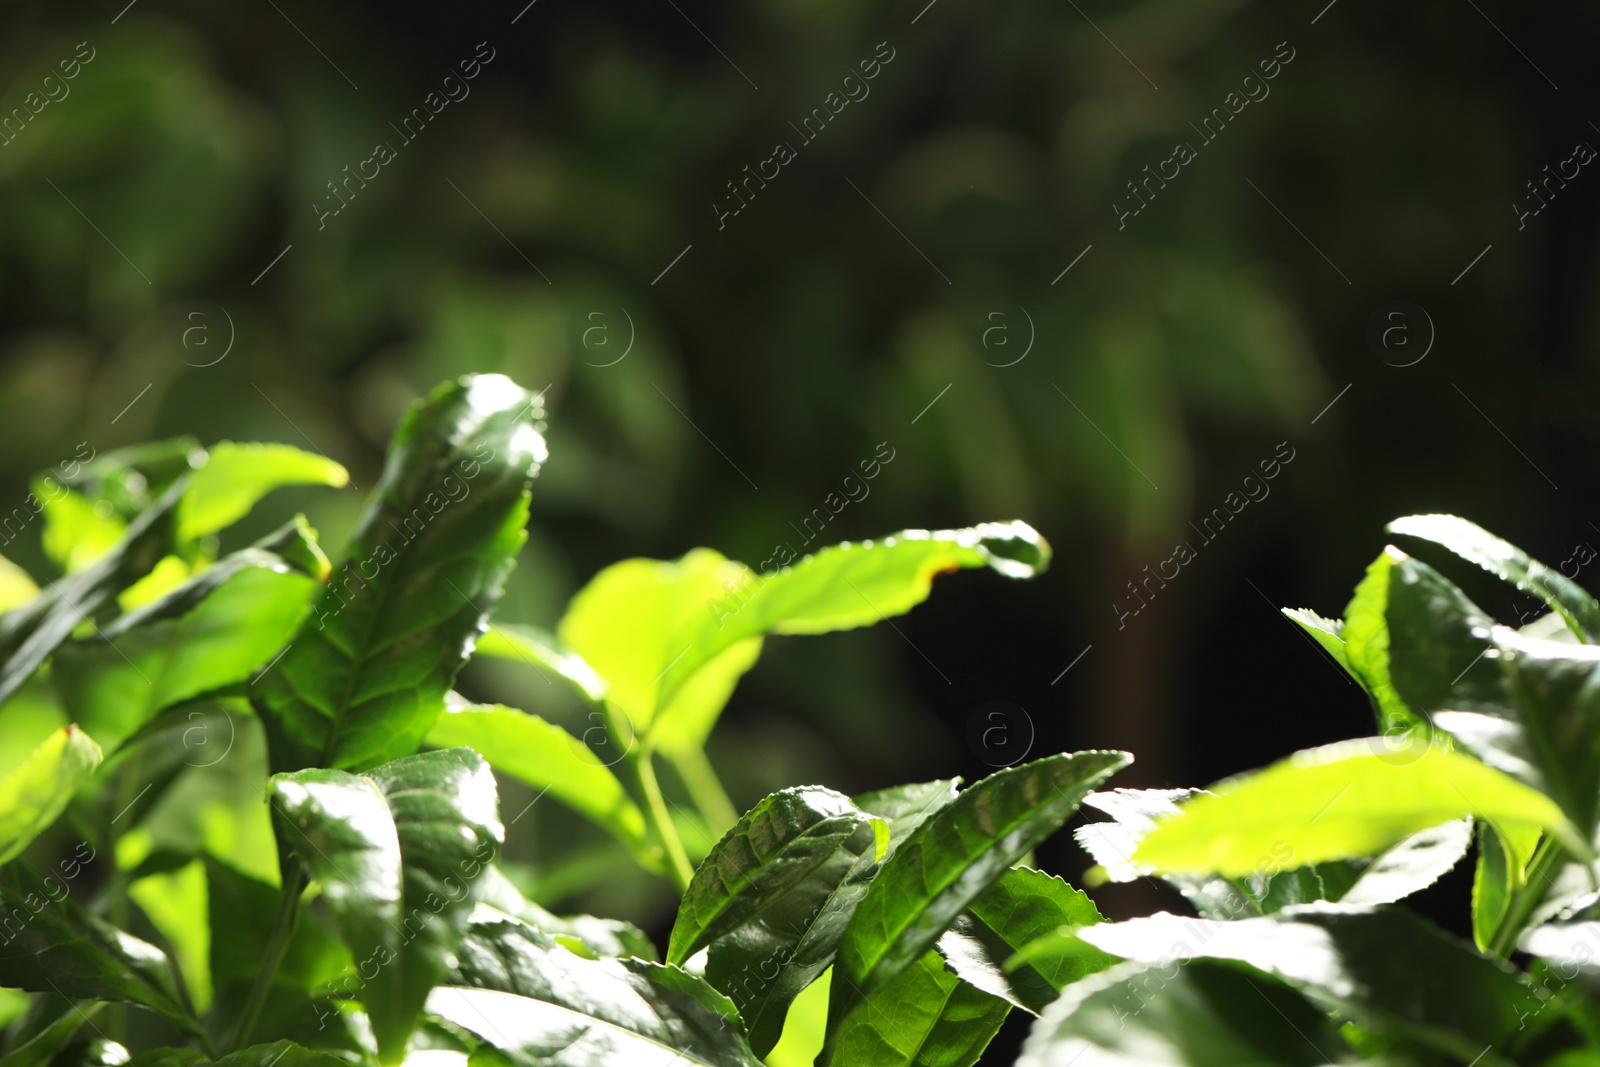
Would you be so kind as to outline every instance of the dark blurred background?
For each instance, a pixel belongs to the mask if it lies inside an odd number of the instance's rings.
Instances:
[[[829,526],[828,541],[1020,517],[1054,542],[1056,566],[1036,582],[955,574],[895,629],[773,640],[719,727],[711,752],[738,804],[799,780],[857,789],[988,769],[967,738],[972,716],[998,699],[1037,753],[1090,746],[1128,747],[1140,757],[1122,785],[1202,784],[1312,744],[1372,731],[1366,701],[1275,609],[1302,605],[1336,616],[1395,515],[1441,509],[1474,518],[1554,565],[1600,535],[1593,469],[1595,172],[1577,145],[1598,145],[1594,5],[1206,0],[706,4],[687,1],[309,5],[299,0],[10,3],[1,19],[0,283],[0,489],[20,503],[30,474],[74,455],[167,435],[286,441],[336,457],[368,488],[402,406],[443,377],[500,370],[547,394],[551,459],[536,487],[531,537],[500,618],[550,626],[573,591],[609,561],[710,547],[755,564],[885,441],[894,460]],[[550,904],[660,921],[667,898],[575,820],[544,804],[507,851]],[[361,505],[354,490],[280,493],[242,541],[301,507],[336,547]],[[528,671],[473,667],[462,687],[558,718],[576,714]],[[1209,544],[1196,528],[1260,463],[1294,456]],[[1130,591],[1181,542],[1196,552],[1142,609]],[[1041,859],[1072,877],[1086,861],[1064,836]],[[28,536],[5,551],[37,575],[49,574]],[[1147,905],[1137,889],[1099,894],[1109,913]],[[1468,586],[1511,619],[1517,606],[1487,586]]]

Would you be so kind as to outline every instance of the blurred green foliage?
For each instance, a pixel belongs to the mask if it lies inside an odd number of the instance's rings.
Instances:
[[[1508,8],[1488,13],[1562,87],[1559,95],[1473,11],[1153,0],[1135,3],[648,5],[216,5],[142,0],[128,8],[11,4],[0,41],[0,115],[9,114],[86,42],[94,57],[0,152],[0,513],[24,502],[31,476],[78,454],[161,437],[281,441],[337,459],[362,491],[376,481],[383,443],[406,402],[441,378],[497,370],[546,393],[551,457],[535,493],[530,537],[500,614],[544,626],[602,565],[627,556],[673,557],[698,544],[757,565],[884,443],[896,454],[866,498],[836,513],[825,540],[1021,516],[1055,542],[1061,562],[1035,589],[966,580],[893,630],[774,646],[736,695],[723,737],[730,790],[741,807],[781,784],[817,779],[863,787],[979,769],[963,735],[970,710],[996,696],[1027,707],[1041,752],[1095,744],[1139,751],[1133,781],[1202,780],[1350,730],[1364,712],[1347,685],[1300,697],[1302,737],[1253,740],[1309,653],[1271,606],[1331,600],[1387,515],[1429,509],[1474,513],[1546,558],[1559,558],[1591,517],[1584,388],[1592,383],[1594,197],[1570,196],[1518,233],[1506,205],[1585,125],[1562,108],[1598,76],[1580,50],[1600,15],[1565,3],[1533,19]],[[621,852],[564,813],[538,807],[507,846],[542,901],[649,919],[662,913]],[[1261,505],[1122,631],[1112,601],[1285,438],[1303,455]],[[1148,208],[1119,231],[1113,202],[1283,40],[1297,58]],[[1428,307],[1440,336],[1430,358],[1410,369],[1385,366],[1363,341],[1371,309],[1399,296]],[[582,706],[516,665],[484,664],[463,679],[471,697],[523,706],[582,731]],[[895,57],[811,144],[791,130],[883,42]],[[394,128],[482,43],[495,56],[410,144]],[[330,543],[347,535],[362,493],[286,489],[282,510],[305,509]],[[781,139],[799,155],[719,230],[715,205]],[[313,207],[381,141],[397,154],[331,219]],[[1245,739],[1226,756],[1199,746],[1200,724],[1224,715]],[[55,573],[33,529],[0,548],[36,574]],[[1276,653],[1241,675],[1212,670],[1249,636]],[[265,519],[228,532],[226,550],[269,532]],[[1507,437],[1562,486],[1547,493]],[[1495,247],[1457,286],[1450,281],[1489,242]]]

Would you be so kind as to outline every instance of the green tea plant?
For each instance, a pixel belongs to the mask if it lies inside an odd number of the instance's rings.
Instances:
[[[605,569],[574,597],[552,632],[497,619],[494,612],[525,535],[531,484],[545,456],[539,399],[500,375],[448,382],[409,410],[337,567],[299,515],[251,546],[221,555],[216,537],[280,485],[345,485],[339,464],[283,445],[171,441],[102,455],[33,487],[44,554],[64,572],[42,588],[13,564],[0,574],[0,1015],[8,1024],[2,1067],[199,1067],[647,1065],[973,1065],[1013,1010],[1035,1016],[1024,1064],[1600,1063],[1600,1018],[1587,965],[1600,932],[1594,844],[1600,817],[1600,606],[1572,581],[1459,518],[1415,516],[1390,528],[1470,560],[1551,606],[1551,614],[1518,630],[1498,625],[1437,571],[1391,547],[1370,568],[1341,621],[1288,613],[1372,698],[1379,735],[1311,751],[1205,791],[1100,789],[1132,757],[1107,750],[1057,754],[1001,770],[965,788],[951,778],[850,797],[818,784],[781,789],[739,815],[704,752],[720,712],[770,634],[814,634],[866,626],[915,607],[941,572],[974,567],[1027,578],[1050,563],[1045,539],[1017,522],[843,544],[754,570],[703,548],[674,561],[630,560]],[[566,804],[682,895],[664,950],[628,922],[549,913],[502,868],[497,774]],[[1160,879],[1197,912],[1106,923],[1086,893],[1025,862],[1083,806],[1109,817],[1077,828],[1098,880]],[[572,691],[591,726],[574,732],[529,710],[472,703],[455,693],[457,674],[472,655],[518,660]],[[1435,883],[1476,847],[1469,943],[1397,903]],[[671,767],[694,811],[679,811],[657,775]]]

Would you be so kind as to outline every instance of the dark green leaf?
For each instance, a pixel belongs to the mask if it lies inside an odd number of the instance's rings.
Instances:
[[[219,1002],[223,999],[224,986],[248,986],[258,977],[281,900],[281,889],[240,872],[229,865],[206,856],[205,861],[211,931],[209,965]],[[303,999],[305,991],[331,981],[354,964],[349,952],[316,912],[302,910],[274,979],[277,985],[296,989]]]
[[[669,941],[667,962],[681,965],[698,949],[748,923],[762,928],[783,930],[779,937],[796,937],[806,918],[822,905],[863,854],[880,852],[879,834],[888,839],[882,823],[871,820],[842,795],[820,787],[797,787],[769,795],[736,823],[696,871],[683,897]],[[752,931],[753,940],[767,941],[762,931]]]
[[[1396,579],[1389,606],[1394,682],[1404,699],[1482,759],[1550,795],[1588,838],[1600,822],[1600,731],[1592,727],[1600,713],[1600,648],[1530,637],[1496,624],[1433,569],[1392,549]]]
[[[282,661],[256,685],[253,699],[267,728],[274,768],[294,769],[312,765],[361,768],[414,752],[436,717],[455,676],[485,627],[524,539],[529,484],[545,454],[536,398],[501,375],[480,375],[445,384],[407,413],[392,443],[384,471],[339,569]]]
[[[1518,1032],[1522,1014],[1539,1010],[1539,999],[1511,968],[1485,957],[1402,908],[1361,909],[1325,904],[1292,909],[1277,916],[1226,922],[1185,918],[1164,913],[1146,918],[1089,927],[1078,932],[1079,938],[1115,955],[1148,964],[1202,958],[1235,960],[1263,970],[1315,997],[1329,1001],[1358,1022],[1380,1029],[1398,1032],[1468,1061]]]
[[[857,796],[854,801],[858,808],[887,822],[890,830],[889,849],[891,853],[930,817],[956,799],[961,778],[952,778],[889,788]]]
[[[1520,549],[1465,519],[1446,514],[1409,515],[1393,521],[1385,528],[1392,533],[1411,536],[1436,543],[1523,591],[1539,598],[1561,616],[1580,639],[1589,642],[1600,640],[1600,604],[1584,589],[1561,573],[1530,557]]]
[[[611,957],[634,957],[654,961],[659,959],[657,949],[645,933],[631,923],[587,915],[557,916],[524,897],[497,867],[490,867],[477,885],[476,897],[481,902],[519,919],[554,938],[565,947],[588,958]]]
[[[114,751],[162,710],[212,691],[251,680],[278,655],[307,614],[317,581],[290,569],[279,557],[254,549],[229,557],[231,576],[209,588],[208,593],[183,615],[163,618],[163,600],[129,614],[90,638],[67,642],[57,650],[53,675],[68,712],[109,751]],[[209,570],[194,581],[204,581]]]
[[[1043,960],[1008,969],[1004,966],[1022,947],[1062,927],[1078,927],[1104,921],[1095,906],[1085,894],[1056,877],[1024,866],[1008,870],[996,883],[977,896],[970,907],[938,941],[938,951],[950,968],[966,982],[1036,1015],[1055,999],[1064,987],[1115,963],[1113,958],[1097,952]]]
[[[81,570],[58,581],[34,599],[0,617],[0,655],[7,657],[0,671],[0,705],[4,704],[73,631],[112,601],[118,592],[149,571],[170,549],[173,543],[173,512],[185,485],[181,478],[156,502],[140,514],[129,526],[123,537],[109,553]]]
[[[151,1050],[138,1054],[127,1061],[126,1067],[196,1067],[210,1062],[209,1058],[197,1050],[183,1047],[166,1047]]]
[[[1016,1067],[1317,1067],[1350,1059],[1347,1046],[1322,1012],[1279,981],[1232,964],[1199,960],[1187,964],[1155,967],[1126,964],[1068,989],[1036,1022]]]
[[[1521,884],[1522,865],[1511,853],[1511,847],[1502,835],[1489,823],[1480,823],[1477,862],[1472,893],[1472,919],[1474,940],[1480,950],[1488,950],[1511,904],[1513,891]]]
[[[45,1067],[52,1059],[71,1039],[81,1026],[90,1023],[91,1018],[104,1006],[104,1002],[86,1001],[80,1004],[52,995],[51,1000],[58,1006],[59,1016],[35,1033],[11,1046],[4,1056],[0,1056],[0,1067]],[[18,1039],[14,1029],[10,1036],[14,1042]]]
[[[883,820],[888,826],[887,851],[879,858],[876,848],[862,853],[824,902],[784,925],[750,925],[711,944],[706,967],[707,979],[734,999],[745,1019],[752,1049],[764,1057],[779,1042],[794,1000],[829,969],[856,908],[879,869],[879,863],[931,815],[955,799],[959,778],[901,786],[855,797],[856,807]]]
[[[348,1067],[346,1061],[329,1053],[311,1050],[287,1040],[281,1040],[268,1044],[256,1045],[230,1053],[214,1061],[213,1067],[292,1067]]]
[[[830,1031],[837,1033],[837,1027],[864,998],[869,998],[924,955],[974,899],[1027,852],[1061,826],[1093,788],[1131,760],[1125,753],[1092,751],[1052,756],[999,772],[979,782],[927,819],[885,862],[857,908],[839,948],[830,1001]]]
[[[69,896],[70,883],[40,876],[17,862],[0,869],[0,907],[7,917],[6,940],[0,944],[0,985],[72,998],[125,1001],[151,1009],[195,1034],[200,1026],[190,1015],[176,986],[170,961],[159,949],[96,918]]]
[[[851,1012],[821,1061],[829,1067],[969,1067],[977,1062],[1010,1011],[1008,1002],[967,983],[945,967],[939,953],[929,951],[871,996],[871,1009]]]
[[[472,905],[471,886],[491,861],[504,832],[497,816],[495,782],[487,764],[472,750],[456,748],[407,757],[356,775],[327,768],[274,775],[271,792],[290,827],[289,842],[316,877],[364,982],[361,994],[384,1063],[397,1062],[430,988],[448,971]]]
[[[760,1061],[748,1050],[734,1005],[703,981],[677,968],[638,960],[590,960],[574,954],[526,924],[482,908],[460,950],[457,984],[434,989],[427,1006],[430,1012],[481,1037],[519,1067],[595,1067],[602,1064],[678,1064],[682,1067],[759,1067]]]

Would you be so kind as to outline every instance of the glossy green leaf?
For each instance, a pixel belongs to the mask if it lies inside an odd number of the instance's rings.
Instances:
[[[1540,827],[1558,835],[1578,854],[1587,854],[1584,842],[1549,798],[1466,755],[1418,742],[1411,750],[1393,753],[1378,738],[1338,743],[1302,752],[1264,770],[1223,782],[1184,806],[1180,815],[1163,822],[1141,841],[1132,859],[1163,871],[1236,877],[1257,872],[1266,857],[1283,869],[1378,854],[1414,834],[1448,821],[1473,816],[1497,823]]]
[[[467,746],[479,752],[496,769],[564,803],[613,834],[641,859],[655,865],[654,847],[649,843],[644,816],[610,768],[582,741],[540,717],[501,705],[473,705],[451,701],[427,734],[425,743],[438,747]]]
[[[794,999],[785,1016],[781,1036],[769,1051],[760,1054],[767,1067],[813,1067],[824,1046],[828,1008],[829,975],[824,973],[820,978],[803,989]]]
[[[16,862],[0,869],[0,910],[9,917],[6,940],[0,943],[0,985],[68,997],[129,1002],[159,1013],[191,1033],[199,1033],[199,1023],[190,1015],[174,982],[172,966],[161,950],[98,919],[71,896],[76,883],[53,876],[43,877]]]
[[[758,574],[744,569],[736,584],[692,616],[692,626],[680,633],[689,650],[679,661],[669,664],[659,686],[663,705],[671,701],[678,690],[705,663],[742,640],[762,634],[818,634],[863,626],[904,613],[927,598],[936,575],[963,568],[989,567],[1009,577],[1030,578],[1048,567],[1051,549],[1042,536],[1024,523],[1011,521],[949,531],[904,531],[876,541],[848,542],[825,548],[775,572]]]
[[[1228,963],[1198,960],[1181,966],[1124,965],[1069,988],[1035,1023],[1016,1067],[1320,1067],[1350,1059],[1348,1047],[1320,1009],[1277,980]]]
[[[243,443],[223,441],[207,449],[207,461],[192,478],[177,513],[179,542],[186,542],[223,529],[245,516],[260,499],[276,488],[291,485],[319,485],[342,487],[349,481],[346,468],[328,458],[283,444]]]
[[[496,787],[488,765],[471,749],[455,748],[406,757],[357,775],[326,768],[275,775],[271,782],[274,802],[291,828],[288,841],[315,876],[364,979],[369,965],[375,972],[360,991],[384,1063],[397,1062],[431,986],[448,971],[472,906],[471,886],[491,861],[504,832],[496,812]]]
[[[75,725],[67,725],[49,735],[17,768],[0,780],[0,864],[11,861],[59,817],[78,788],[90,777],[101,762],[102,752],[96,742]]]
[[[605,678],[610,702],[630,718],[634,730],[668,751],[701,744],[739,677],[759,655],[761,637],[769,633],[815,634],[867,625],[904,612],[927,598],[935,575],[965,567],[987,566],[1013,577],[1029,577],[1049,564],[1049,545],[1026,524],[1010,522],[954,531],[908,531],[877,541],[837,545],[762,575],[709,549],[696,549],[673,563],[635,558],[606,568],[574,597],[558,629],[562,641]]]
[[[585,960],[526,924],[481,907],[459,952],[460,962],[454,984],[434,989],[427,1002],[428,1011],[478,1036],[519,1067],[594,1067],[601,1064],[695,1067],[759,1067],[760,1062],[746,1044],[734,1005],[702,980],[674,967],[633,959]]]
[[[1406,700],[1486,762],[1549,794],[1588,838],[1600,823],[1600,731],[1592,728],[1600,709],[1600,647],[1530,637],[1495,623],[1443,577],[1424,564],[1391,550],[1398,581],[1391,593],[1389,607],[1394,683]]]
[[[204,860],[207,895],[205,910],[211,925],[208,966],[219,1004],[242,1002],[245,991],[258,977],[281,902],[281,888],[245,874],[224,862],[208,856]],[[307,989],[316,989],[342,975],[354,972],[354,959],[318,910],[302,909],[275,977],[275,986],[304,1001]]]
[[[1391,548],[1371,564],[1346,608],[1344,621],[1340,634],[1345,646],[1345,662],[1373,703],[1379,732],[1390,735],[1416,727],[1420,721],[1418,715],[1401,698],[1390,677],[1390,628],[1385,615],[1389,601],[1394,552]]]
[[[885,820],[890,830],[889,849],[891,853],[929,818],[957,798],[961,779],[953,778],[893,787],[860,795],[854,798],[855,805],[862,810]]]
[[[1308,609],[1285,609],[1281,612],[1297,625],[1317,643],[1342,668],[1359,682],[1365,684],[1365,678],[1353,669],[1342,633],[1344,625],[1343,620],[1329,620]]]
[[[479,375],[444,384],[407,413],[392,443],[384,471],[339,569],[280,663],[257,684],[252,698],[266,725],[275,769],[294,769],[314,764],[358,769],[414,752],[435,720],[457,672],[485,628],[524,538],[529,484],[545,454],[536,398],[501,375]]]
[[[184,615],[162,618],[168,602],[158,601],[123,617],[88,638],[67,642],[56,652],[55,680],[68,712],[107,749],[113,752],[162,710],[214,690],[252,680],[277,657],[307,615],[317,582],[289,568],[279,557],[259,550],[247,550],[249,557],[230,566],[233,575],[212,588]],[[177,589],[169,596],[180,603],[188,594]]]
[[[1092,789],[1131,760],[1122,752],[1091,751],[1056,755],[997,772],[974,785],[926,820],[885,862],[857,908],[839,948],[832,990],[830,1028],[834,1033],[849,1013],[933,948],[938,939],[982,891],[1001,878],[1022,856],[1060,827]]]
[[[172,515],[184,486],[182,477],[130,524],[121,541],[106,555],[90,565],[53,583],[50,588],[24,605],[0,617],[0,654],[6,657],[0,672],[0,705],[4,704],[83,621],[90,620],[117,596],[118,592],[149,571],[169,551],[173,543]]]
[[[1525,592],[1541,599],[1560,616],[1581,640],[1592,642],[1600,639],[1600,603],[1579,585],[1557,570],[1547,567],[1518,548],[1467,520],[1448,514],[1425,514],[1404,517],[1393,521],[1385,528],[1392,533],[1415,537],[1438,544]]]
[[[666,962],[681,965],[700,948],[746,924],[769,928],[800,923],[824,903],[863,854],[878,854],[887,844],[887,827],[863,814],[847,797],[820,787],[797,787],[771,794],[746,813],[718,843],[697,870],[685,892],[670,937]],[[758,929],[752,937],[765,941]]]
[[[146,1051],[134,1056],[127,1061],[127,1067],[200,1067],[211,1062],[210,1058],[195,1049],[180,1047],[165,1047]]]
[[[588,702],[597,704],[605,699],[606,683],[583,658],[564,646],[554,634],[535,627],[495,622],[479,640],[476,649],[477,654],[526,663],[542,673],[560,678],[577,691]]]
[[[45,477],[31,484],[32,499],[39,504],[43,523],[41,543],[46,556],[66,573],[74,573],[102,558],[113,549],[126,532],[127,524],[108,503],[97,503]]]
[[[1468,1061],[1517,1033],[1524,1013],[1538,1010],[1539,999],[1511,968],[1487,958],[1403,908],[1363,909],[1325,904],[1296,908],[1276,916],[1225,922],[1159,914],[1145,918],[1088,927],[1078,932],[1080,939],[1120,957],[1149,964],[1204,958],[1239,961],[1271,974],[1306,993],[1332,1002],[1356,1021],[1399,1032]]]
[[[1522,866],[1512,854],[1512,847],[1491,824],[1479,823],[1478,854],[1472,893],[1472,927],[1474,942],[1481,951],[1488,951],[1511,905],[1513,893],[1522,883]]]
[[[1104,921],[1094,904],[1086,895],[1055,876],[1025,867],[1015,867],[977,897],[938,942],[938,950],[949,968],[967,983],[1037,1015],[1067,986],[1111,965],[1115,960],[1097,952],[1030,962],[1009,969],[1005,965],[1021,948],[1062,927],[1074,928]]]
[[[978,1061],[1010,1011],[1007,1001],[970,985],[945,967],[939,953],[930,951],[900,972],[871,996],[870,1009],[850,1012],[819,1062],[829,1067],[970,1067]]]
[[[821,904],[781,925],[753,925],[711,944],[706,967],[707,977],[734,1000],[746,1022],[752,1048],[764,1056],[786,1032],[794,1003],[816,982],[823,981],[856,908],[878,870],[881,860],[894,852],[927,818],[956,799],[959,778],[900,786],[861,795],[853,801],[860,810],[883,821],[888,831],[882,857],[877,848],[863,853]],[[826,1003],[826,991],[813,995]]]
[[[1463,819],[1445,823],[1413,834],[1379,855],[1357,875],[1353,884],[1339,895],[1323,898],[1353,905],[1371,906],[1392,903],[1428,888],[1457,864],[1466,853],[1472,841],[1472,820]]]
[[[1429,719],[1438,710],[1470,710],[1506,714],[1511,700],[1491,641],[1496,622],[1463,594],[1454,584],[1426,564],[1391,547],[1386,554],[1393,575],[1385,607],[1392,680],[1401,699],[1418,714]]]
[[[526,898],[498,868],[490,867],[476,886],[476,898],[481,902],[518,919],[549,935],[566,948],[588,958],[613,957],[634,957],[654,961],[659,959],[657,949],[646,934],[631,923],[588,915],[558,916]]]
[[[213,1067],[299,1067],[349,1067],[345,1060],[328,1052],[312,1050],[287,1040],[281,1040],[268,1044],[261,1044],[238,1050],[213,1061]]]

